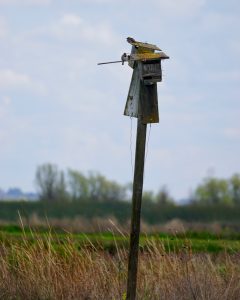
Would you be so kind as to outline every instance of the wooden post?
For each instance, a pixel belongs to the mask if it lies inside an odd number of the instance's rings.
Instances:
[[[159,123],[157,88],[157,82],[162,82],[162,77],[161,60],[169,58],[160,48],[152,44],[139,42],[129,36],[126,41],[132,45],[131,55],[124,53],[121,58],[122,65],[126,61],[131,68],[133,68],[133,73],[124,112],[124,115],[138,118],[135,161],[134,180],[133,184],[132,207],[131,227],[130,238],[130,247],[128,265],[127,294],[127,300],[135,300],[136,295],[139,241],[140,229],[141,209],[144,169],[146,137],[147,123]],[[99,65],[104,64],[121,62],[119,61],[111,61],[113,62],[99,63]]]
[[[136,296],[137,275],[138,263],[138,252],[139,244],[140,226],[141,210],[142,194],[143,184],[144,166],[145,154],[146,134],[147,124],[142,124],[142,119],[139,115],[138,120],[137,130],[136,147],[135,161],[134,180],[133,184],[132,207],[131,229],[130,238],[130,248],[128,266],[127,296],[127,300],[135,300]],[[141,93],[144,90],[140,89]]]

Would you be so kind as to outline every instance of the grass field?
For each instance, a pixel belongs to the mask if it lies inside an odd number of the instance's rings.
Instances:
[[[92,247],[92,249],[109,251],[111,253],[115,253],[118,248],[128,248],[128,236],[120,232],[118,234],[110,232],[92,233],[68,233],[61,230],[57,230],[41,228],[31,230],[30,228],[23,228],[19,226],[2,226],[0,229],[0,241],[6,245],[18,244],[20,245],[23,241],[32,244],[39,238],[44,242],[51,240],[51,245],[57,249],[60,249],[71,241],[75,245],[76,249],[80,249],[82,247]],[[240,252],[240,234],[234,233],[226,235],[218,235],[206,232],[185,232],[187,233],[173,234],[162,233],[154,234],[142,234],[140,238],[140,247],[141,251],[145,251],[150,248],[151,243],[156,244],[160,244],[166,252],[178,252],[187,249],[194,253],[202,252],[213,253],[223,252],[232,253]]]
[[[128,254],[128,237],[122,233],[114,234],[110,232],[92,234],[74,234],[42,228],[32,230],[28,228],[24,229],[18,226],[1,226],[0,231],[0,299],[121,299],[125,299],[126,293],[127,260]],[[240,299],[240,243],[238,234],[220,235],[216,235],[205,232],[199,233],[188,232],[184,234],[167,234],[141,235],[140,248],[138,283],[138,299]]]

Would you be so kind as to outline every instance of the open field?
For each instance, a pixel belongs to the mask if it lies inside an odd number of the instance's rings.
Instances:
[[[113,254],[117,252],[118,248],[128,249],[128,236],[120,232],[118,234],[110,232],[94,233],[67,233],[63,231],[55,231],[52,229],[47,230],[42,228],[43,229],[32,230],[28,228],[24,229],[18,226],[2,226],[0,233],[0,242],[6,246],[16,245],[20,246],[24,243],[31,245],[35,244],[37,240],[41,240],[42,243],[46,245],[50,241],[53,248],[60,250],[70,243],[77,249],[80,249],[86,247],[96,250],[103,250]],[[224,236],[213,234],[206,232],[185,232],[187,233],[171,234],[164,233],[152,234],[142,234],[140,238],[140,250],[144,252],[150,249],[152,244],[155,245],[160,245],[167,252],[180,252],[187,249],[193,253],[204,252],[211,253],[226,252],[231,254],[240,252],[240,234],[232,234],[228,236]]]
[[[38,229],[33,231],[28,228],[24,229],[17,226],[2,226],[0,236],[0,299],[125,299],[126,288],[128,241],[127,235],[121,234],[114,234],[110,232],[94,234],[72,234],[54,230]],[[138,286],[138,299],[240,299],[240,242],[237,234],[222,238],[216,235],[205,232],[201,233],[186,232],[188,233],[175,235],[165,234],[142,235],[141,238]]]

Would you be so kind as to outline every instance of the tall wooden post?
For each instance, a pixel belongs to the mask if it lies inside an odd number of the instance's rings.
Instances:
[[[136,143],[135,162],[134,179],[133,185],[132,204],[131,229],[130,236],[130,248],[128,264],[128,269],[127,292],[127,300],[135,300],[136,296],[137,277],[138,261],[139,242],[140,228],[141,212],[142,194],[143,186],[144,166],[145,154],[146,136],[147,124],[142,124],[142,119],[140,115],[138,118],[137,132]],[[144,89],[140,89],[140,99],[143,92],[144,94]],[[139,110],[141,115],[141,100]]]
[[[140,233],[141,206],[143,185],[144,167],[145,153],[146,137],[147,123],[159,123],[157,91],[157,82],[162,82],[162,77],[161,60],[169,58],[160,48],[152,44],[139,42],[129,36],[126,41],[132,45],[131,55],[124,53],[121,58],[122,65],[126,61],[131,68],[133,68],[133,73],[124,112],[124,115],[138,118],[135,161],[134,180],[133,184],[132,207],[130,242],[130,246],[128,266],[127,293],[127,300],[135,300],[136,295],[138,260],[139,237]],[[99,63],[99,65],[103,64],[116,63],[121,61],[112,61],[114,62]]]

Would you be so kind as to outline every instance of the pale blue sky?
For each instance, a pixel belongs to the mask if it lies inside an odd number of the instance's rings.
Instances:
[[[0,0],[0,188],[6,189],[11,186],[18,186],[25,190],[34,190],[34,177],[36,166],[46,162],[56,163],[61,169],[74,168],[82,171],[95,170],[100,172],[109,178],[124,183],[131,181],[132,175],[130,146],[131,122],[123,113],[132,71],[128,66],[117,65],[97,66],[97,62],[119,59],[122,53],[130,51],[130,47],[126,42],[126,37],[131,36],[138,40],[154,43],[170,56],[170,60],[163,62],[164,79],[158,86],[160,123],[152,126],[148,147],[144,188],[156,191],[165,184],[176,199],[186,198],[189,194],[210,170],[218,177],[228,177],[240,170],[239,158],[240,146],[240,2],[236,0],[151,0],[147,1],[91,0]],[[132,138],[132,148],[135,148],[136,121],[133,119]]]

